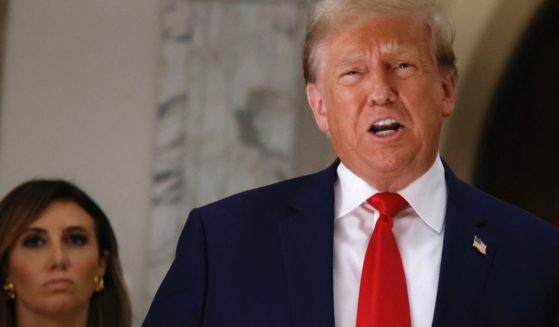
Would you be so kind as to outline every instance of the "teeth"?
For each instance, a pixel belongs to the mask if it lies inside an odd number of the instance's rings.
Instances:
[[[376,135],[381,136],[387,136],[392,134],[396,132],[393,130],[387,130],[385,131],[381,131],[376,133]]]
[[[373,125],[373,126],[377,127],[381,127],[389,125],[396,124],[397,122],[395,119],[391,118],[386,118],[388,119],[383,119],[375,122]]]
[[[374,133],[378,136],[388,136],[393,134],[397,131],[402,127],[403,127],[396,119],[392,118],[385,118],[374,122],[369,131]]]

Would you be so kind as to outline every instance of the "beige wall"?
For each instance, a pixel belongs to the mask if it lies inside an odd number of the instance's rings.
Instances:
[[[0,123],[0,191],[2,196],[15,185],[29,178],[42,177],[62,177],[72,179],[94,197],[110,217],[120,243],[121,255],[134,304],[138,303],[142,275],[144,242],[149,214],[153,119],[156,107],[157,45],[159,33],[158,20],[159,1],[144,0],[124,1],[105,0],[87,1],[57,1],[11,0],[9,14]]]
[[[128,1],[101,0],[93,1],[56,1],[12,0],[7,28],[0,124],[0,196],[25,179],[37,177],[64,177],[75,181],[95,198],[110,216],[119,239],[122,258],[135,309],[137,326],[145,311],[140,293],[143,276],[143,252],[150,212],[150,191],[152,156],[152,139],[156,102],[159,28],[158,20],[161,1],[140,0]],[[455,117],[449,122],[443,143],[443,154],[461,176],[469,179],[483,114],[495,82],[518,35],[540,0],[447,0],[458,30],[456,46],[461,74],[459,103]]]

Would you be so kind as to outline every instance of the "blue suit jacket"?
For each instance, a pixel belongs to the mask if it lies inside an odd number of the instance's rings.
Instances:
[[[333,223],[334,183],[337,177],[335,164],[321,172],[238,194],[192,211],[178,243],[176,257],[156,295],[143,326],[193,326],[326,327],[334,326],[333,295]],[[440,277],[433,325],[442,327],[559,326],[559,231],[537,217],[485,194],[459,181],[447,167],[446,174],[448,197]],[[487,255],[482,255],[471,246],[475,234],[487,245]]]

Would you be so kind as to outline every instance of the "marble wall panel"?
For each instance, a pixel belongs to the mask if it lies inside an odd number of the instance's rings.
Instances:
[[[163,16],[161,86],[156,141],[152,224],[148,254],[146,301],[150,301],[172,260],[178,236],[190,209],[243,190],[260,186],[297,175],[312,161],[323,167],[324,153],[329,154],[326,138],[317,131],[306,103],[300,57],[308,4],[305,0],[257,1],[203,1],[167,0]]]

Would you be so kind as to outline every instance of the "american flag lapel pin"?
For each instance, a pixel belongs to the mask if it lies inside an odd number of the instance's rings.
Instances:
[[[473,243],[472,245],[480,254],[485,255],[486,255],[487,247],[485,243],[476,235],[474,235]]]

